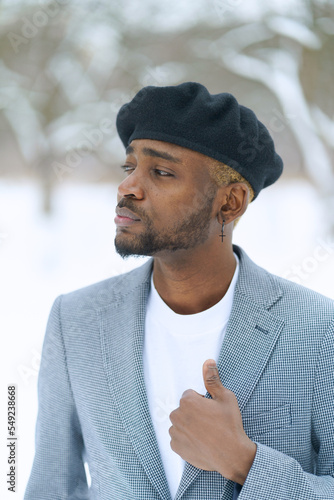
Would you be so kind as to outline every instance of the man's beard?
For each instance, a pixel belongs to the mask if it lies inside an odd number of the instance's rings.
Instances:
[[[199,207],[169,228],[162,228],[159,232],[153,225],[153,221],[143,212],[137,207],[135,202],[131,199],[123,198],[118,205],[121,208],[127,208],[140,217],[145,229],[138,235],[132,234],[124,235],[120,234],[116,235],[114,243],[117,252],[121,257],[125,258],[129,256],[152,256],[157,253],[165,250],[173,252],[183,249],[185,250],[193,248],[197,245],[205,242],[209,235],[209,224],[213,203],[216,193],[216,189],[213,189],[204,196],[200,195],[201,202]]]

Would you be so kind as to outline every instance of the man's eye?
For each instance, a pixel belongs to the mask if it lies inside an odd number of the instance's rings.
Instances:
[[[173,177],[173,174],[163,170],[155,168],[153,171],[154,175],[158,176],[159,177]],[[121,168],[124,172],[129,174],[135,170],[135,167],[130,165],[121,165]]]
[[[170,173],[159,169],[155,169],[154,171],[156,175],[161,176],[169,177],[174,176]]]
[[[121,165],[121,169],[125,172],[130,172],[135,169],[134,168],[133,166],[125,165]]]

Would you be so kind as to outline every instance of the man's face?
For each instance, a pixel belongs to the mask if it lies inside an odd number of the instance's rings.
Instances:
[[[209,239],[214,224],[215,228],[214,234],[217,239],[217,230],[213,207],[217,189],[210,176],[208,168],[208,158],[201,154],[179,146],[164,142],[145,139],[133,140],[127,151],[127,157],[123,168],[127,176],[118,188],[118,203],[115,221],[117,228],[115,243],[116,250],[121,256],[138,255],[152,256],[167,252],[191,249],[203,244]]]

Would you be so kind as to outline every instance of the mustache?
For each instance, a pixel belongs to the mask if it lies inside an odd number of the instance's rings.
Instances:
[[[134,200],[130,199],[122,198],[117,205],[120,208],[126,208],[142,219],[145,219],[146,215],[141,209],[139,209],[133,201]]]

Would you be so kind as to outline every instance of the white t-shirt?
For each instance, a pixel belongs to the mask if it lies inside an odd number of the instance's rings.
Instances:
[[[161,456],[172,498],[174,498],[180,482],[184,467],[184,460],[171,449],[169,430],[171,423],[169,419],[169,414],[178,407],[181,396],[186,389],[192,389],[201,394],[206,393],[202,375],[202,367],[205,360],[211,358],[217,361],[231,311],[235,286],[239,271],[238,257],[235,255],[237,262],[236,269],[228,290],[222,299],[214,306],[200,313],[188,315],[177,314],[162,300],[155,288],[152,277],[150,294],[148,299],[145,323],[145,333],[143,357],[144,376],[148,399],[149,408],[155,431]]]

